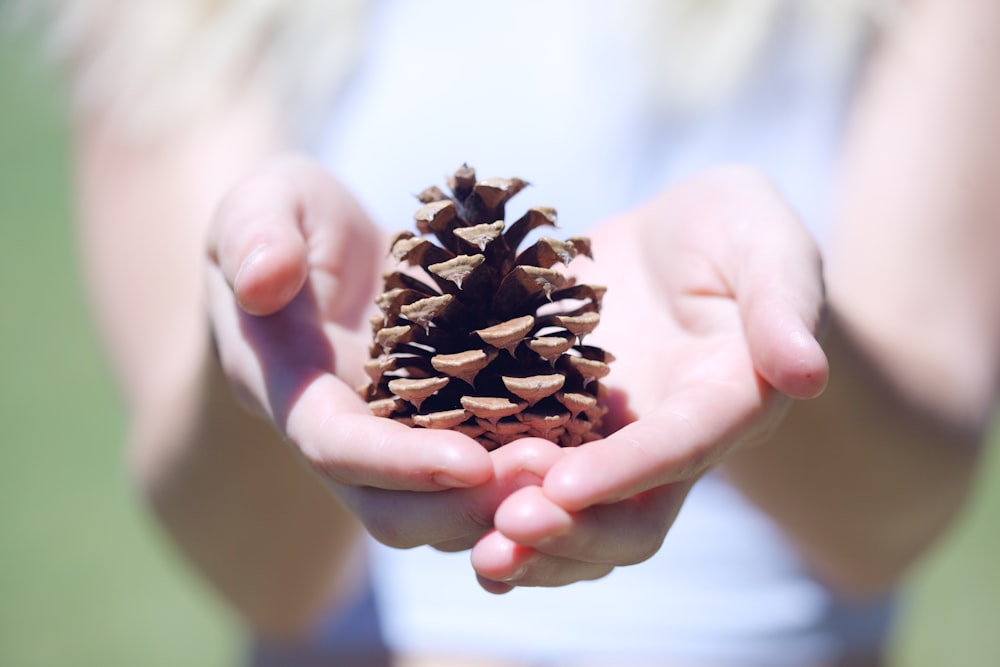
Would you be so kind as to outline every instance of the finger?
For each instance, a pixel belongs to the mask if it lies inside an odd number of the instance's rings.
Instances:
[[[703,383],[670,396],[655,410],[607,437],[572,449],[551,468],[542,485],[546,496],[567,511],[575,512],[594,505],[617,502],[654,488],[698,478],[736,445],[750,437],[749,425],[757,432],[757,421],[771,395],[767,386],[750,382],[719,382]]]
[[[666,285],[681,280],[681,291],[703,292],[706,288],[736,299],[748,346],[757,372],[779,391],[794,398],[811,398],[822,392],[828,376],[827,362],[816,337],[825,304],[820,257],[814,240],[771,182],[759,170],[735,165],[708,170],[668,190],[652,207],[640,230],[644,244],[650,248],[681,248],[658,276]],[[661,224],[666,210],[674,224]],[[693,264],[678,267],[686,259]]]
[[[758,285],[753,287],[761,292],[746,300],[743,317],[748,347],[756,369],[767,382],[777,390],[794,399],[813,399],[823,392],[828,381],[829,367],[826,355],[816,337],[815,323],[819,318],[819,304],[810,312],[803,313],[804,306],[778,294],[765,294],[767,287]]]
[[[777,390],[793,398],[806,399],[819,395],[825,387],[828,375],[827,360],[817,338],[825,304],[821,259],[814,241],[799,219],[772,186],[765,182],[748,194],[749,222],[739,226],[737,251],[731,278],[751,356],[758,372]]]
[[[445,540],[431,543],[430,546],[439,551],[446,553],[454,553],[470,550],[482,536],[483,531],[475,533],[468,533],[456,538],[449,538]]]
[[[406,549],[424,545],[451,544],[456,552],[463,542],[469,549],[488,531],[492,529],[492,514],[499,499],[493,496],[493,490],[485,488],[488,484],[474,489],[454,489],[435,492],[397,491],[366,487],[335,487],[338,497],[359,519],[374,539],[393,548]]]
[[[289,178],[287,166],[268,165],[235,186],[221,202],[213,218],[209,235],[209,256],[219,267],[242,308],[253,315],[265,315],[273,313],[287,305],[303,286],[308,274],[307,259],[308,251],[301,225],[301,184],[294,178]]]
[[[515,586],[498,581],[492,580],[477,574],[477,580],[481,587],[488,592],[493,594],[500,595],[509,592],[515,588]]]
[[[596,505],[574,513],[569,512],[549,499],[539,487],[523,488],[500,504],[494,521],[497,531],[515,543],[532,548],[547,555],[587,562],[617,565],[630,565],[646,560],[658,551],[691,486],[690,481],[654,489],[613,504]]]
[[[287,437],[298,446],[308,461],[332,482],[349,486],[370,486],[384,489],[431,490],[480,485],[493,478],[493,464],[488,453],[474,440],[454,431],[411,428],[392,420],[372,416],[357,394],[332,375],[320,374],[311,379],[291,406],[287,420]]]
[[[558,587],[581,581],[598,579],[611,572],[615,566],[609,564],[584,562],[545,554],[513,542],[496,530],[486,534],[472,550],[471,560],[481,584],[487,591],[501,593],[513,586],[546,587]]]
[[[489,454],[475,441],[457,432],[409,428],[395,421],[374,416],[356,392],[333,373],[343,349],[334,350],[321,332],[308,325],[315,317],[307,300],[301,294],[290,307],[273,316],[220,318],[216,332],[222,339],[245,341],[245,345],[220,346],[220,355],[228,376],[241,396],[250,397],[319,472],[333,482],[353,486],[371,486],[390,489],[431,490],[479,485],[493,476],[493,466]]]
[[[493,478],[474,487],[431,493],[386,490],[368,487],[354,488],[339,488],[338,493],[360,518],[375,538],[391,546],[403,548],[426,544],[453,551],[471,548],[493,525],[493,517],[500,502],[518,489],[541,483],[541,475],[549,467],[558,447],[546,441],[537,439],[524,439],[509,444],[489,454],[493,464]],[[441,432],[423,431],[430,435]],[[421,429],[406,429],[413,432]]]
[[[495,488],[488,511],[490,519],[489,526],[493,526],[493,516],[498,505],[512,495],[516,495],[519,489],[540,487],[545,475],[564,450],[548,440],[537,438],[524,438],[492,451],[491,456],[494,462]],[[468,534],[458,539],[432,544],[436,549],[447,552],[469,550],[482,535],[482,531]],[[482,493],[474,500],[482,502]]]
[[[825,388],[829,372],[827,359],[816,337],[825,305],[818,257],[808,252],[810,245],[802,242],[801,247],[787,247],[783,252],[755,253],[749,249],[736,291],[748,347],[756,369],[777,390],[793,398],[806,399],[818,396]]]
[[[310,276],[323,302],[322,310],[327,318],[352,327],[361,322],[372,298],[378,266],[384,257],[382,239],[354,197],[316,162],[303,157],[287,156],[272,161],[237,185],[222,201],[213,219],[209,235],[209,256],[221,269],[241,306],[249,313],[257,315],[271,314],[283,308],[298,292]]]

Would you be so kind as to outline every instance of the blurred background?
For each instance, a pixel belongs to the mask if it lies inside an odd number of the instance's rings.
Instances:
[[[0,353],[0,667],[236,665],[242,652],[240,630],[225,608],[184,567],[131,492],[123,466],[123,420],[90,327],[74,257],[69,134],[58,79],[39,62],[32,37],[0,34]],[[1000,437],[995,437],[968,512],[947,540],[918,568],[905,592],[903,620],[892,648],[895,667],[1000,666]]]

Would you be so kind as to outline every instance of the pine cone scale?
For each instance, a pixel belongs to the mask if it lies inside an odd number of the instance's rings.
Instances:
[[[581,341],[598,326],[603,286],[578,285],[558,269],[580,255],[592,257],[589,239],[576,237],[563,241],[543,236],[520,252],[519,248],[533,230],[557,224],[554,208],[532,207],[509,226],[504,221],[506,204],[529,183],[517,178],[476,179],[475,171],[464,165],[448,179],[450,194],[433,185],[416,196],[422,205],[414,215],[418,236],[408,231],[397,233],[390,244],[390,255],[410,269],[389,272],[383,277],[384,291],[376,300],[382,315],[373,319],[373,345],[364,369],[371,382],[360,391],[376,416],[390,418],[418,428],[453,429],[476,439],[488,450],[525,436],[544,437],[565,447],[599,438],[605,408],[599,404],[603,391],[600,381],[608,374],[612,355]]]

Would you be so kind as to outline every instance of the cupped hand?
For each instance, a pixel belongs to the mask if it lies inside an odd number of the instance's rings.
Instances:
[[[516,585],[555,586],[605,575],[615,567],[644,561],[659,549],[690,488],[701,475],[735,449],[761,443],[774,431],[791,399],[810,399],[822,393],[828,374],[827,360],[816,338],[824,306],[820,258],[813,240],[768,181],[755,171],[737,166],[713,170],[673,187],[640,208],[606,222],[591,234],[596,260],[571,267],[584,282],[608,285],[600,327],[586,340],[612,352],[617,358],[608,377],[611,433],[603,439],[558,453],[540,485],[517,490],[501,503],[495,517],[495,530],[485,535],[472,551],[473,564],[486,590],[503,592]]]
[[[496,480],[494,460],[477,442],[459,433],[408,428],[394,421],[372,416],[355,389],[366,381],[362,368],[371,334],[368,321],[386,257],[387,243],[346,189],[316,164],[302,157],[283,157],[264,166],[237,185],[221,203],[211,223],[208,245],[209,316],[223,370],[244,406],[263,414],[331,485],[340,497],[381,540],[400,546],[432,542],[450,544],[480,536],[489,526],[501,489],[517,483],[519,463],[506,464],[518,450],[506,454],[499,467],[505,479]],[[418,493],[481,486],[474,500],[455,494]]]

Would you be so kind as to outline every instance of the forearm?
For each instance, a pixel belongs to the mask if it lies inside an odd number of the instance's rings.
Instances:
[[[190,378],[189,386],[178,383],[170,398],[136,416],[133,423],[131,448],[138,463],[134,467],[139,488],[177,547],[256,631],[269,636],[288,637],[306,629],[335,597],[350,594],[359,579],[357,556],[360,532],[357,522],[338,502],[325,482],[307,466],[291,445],[281,438],[270,424],[250,414],[237,404],[207,344],[201,372]]]
[[[81,123],[76,134],[80,234],[83,262],[96,319],[123,396],[130,422],[130,461],[137,488],[150,502],[177,546],[257,630],[284,635],[301,627],[329,598],[356,539],[357,527],[333,497],[269,426],[236,406],[211,351],[203,272],[206,261],[205,234],[212,211],[223,192],[251,165],[279,149],[284,142],[268,109],[242,101],[235,108],[182,129],[168,139],[138,145],[98,121]]]
[[[822,576],[847,593],[866,595],[890,587],[949,524],[962,505],[973,476],[981,431],[935,418],[877,370],[864,346],[833,314],[825,344],[832,371],[827,390],[820,398],[796,403],[771,441],[735,454],[724,463],[723,470],[752,501],[772,516]]]
[[[995,258],[1000,242],[1000,193],[996,187],[1000,167],[1000,83],[994,66],[1000,59],[1000,4],[986,0],[913,0],[896,27],[881,42],[854,105],[843,157],[840,202],[827,256],[826,278],[830,299],[888,379],[915,402],[935,411],[940,418],[977,426],[990,416],[996,391],[1000,334],[1000,265]]]
[[[850,589],[867,590],[888,585],[939,535],[960,507],[970,485],[978,449],[996,401],[1000,267],[993,256],[1000,245],[1000,202],[994,180],[1000,166],[1000,89],[992,69],[1000,53],[1000,5],[974,0],[962,4],[927,0],[909,4],[899,24],[881,41],[856,103],[845,149],[841,204],[826,266],[832,319],[826,344],[832,375],[827,393],[815,401],[796,404],[774,441],[736,456],[726,469],[750,497],[773,515],[820,568]]]

